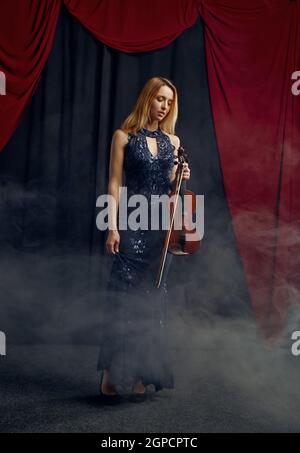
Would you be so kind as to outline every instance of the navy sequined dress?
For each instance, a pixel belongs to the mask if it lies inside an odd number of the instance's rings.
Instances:
[[[142,128],[134,135],[128,133],[128,143],[125,147],[124,163],[125,183],[127,190],[127,200],[132,195],[143,194],[148,201],[148,229],[140,228],[135,231],[131,229],[119,230],[120,238],[119,253],[113,256],[113,262],[108,283],[102,319],[100,349],[97,370],[101,374],[105,368],[109,370],[111,382],[119,393],[131,391],[135,383],[141,379],[145,386],[153,383],[155,391],[174,387],[174,383],[171,357],[169,348],[166,322],[168,293],[166,280],[173,255],[167,254],[166,266],[161,286],[157,290],[155,283],[166,232],[159,221],[159,229],[150,229],[151,221],[151,204],[156,204],[151,195],[159,195],[168,194],[171,190],[170,178],[174,163],[174,148],[168,135],[159,129],[152,131]],[[146,137],[155,137],[157,141],[157,155],[153,155],[149,149]],[[128,207],[128,217],[135,208]]]

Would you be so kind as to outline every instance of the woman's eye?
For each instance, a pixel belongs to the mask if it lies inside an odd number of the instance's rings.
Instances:
[[[164,99],[160,97],[161,98],[157,98],[158,101],[161,102],[164,100]],[[172,104],[172,102],[170,102],[169,101],[168,106],[171,106]]]

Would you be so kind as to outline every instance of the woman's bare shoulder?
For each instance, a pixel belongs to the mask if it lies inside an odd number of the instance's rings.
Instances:
[[[173,134],[167,133],[165,131],[166,135],[168,135],[170,139],[172,144],[174,145],[176,149],[178,149],[180,145],[180,140],[178,136]]]
[[[119,128],[115,130],[113,134],[113,140],[116,141],[121,144],[127,144],[128,142],[128,134],[124,131],[121,129]]]

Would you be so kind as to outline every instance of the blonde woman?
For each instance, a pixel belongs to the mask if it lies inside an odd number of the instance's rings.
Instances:
[[[107,288],[107,296],[101,333],[101,344],[97,368],[100,375],[100,394],[106,398],[114,399],[125,391],[143,399],[146,394],[146,386],[153,384],[156,391],[166,388],[174,388],[174,380],[166,333],[166,310],[167,292],[166,279],[172,256],[169,252],[163,283],[160,289],[155,288],[155,281],[166,232],[161,226],[157,229],[151,229],[151,208],[155,203],[150,195],[170,194],[177,174],[175,162],[180,141],[175,132],[178,110],[177,90],[171,81],[162,77],[155,77],[149,80],[140,93],[133,110],[112,136],[108,193],[115,199],[115,205],[110,208],[112,223],[109,229],[106,242],[107,253],[114,259]],[[148,202],[148,223],[146,228],[118,230],[118,209],[120,201],[120,187],[127,187],[127,200],[133,195],[143,195]],[[190,179],[190,169],[186,163],[182,179]],[[128,208],[127,220],[133,208]],[[123,181],[123,171],[125,175],[125,185]]]

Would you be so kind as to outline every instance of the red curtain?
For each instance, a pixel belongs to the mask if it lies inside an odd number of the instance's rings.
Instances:
[[[197,1],[193,0],[153,0],[149,1],[133,0],[63,0],[69,11],[98,39],[107,45],[124,52],[142,52],[149,51],[165,47],[173,41],[186,29],[192,26],[195,22],[199,15],[198,10]]]
[[[60,8],[60,0],[32,0],[28,1],[22,0],[1,1],[0,10],[0,70],[3,74],[1,80],[5,80],[6,94],[0,96],[0,151],[5,146],[20,121],[21,115],[34,92],[40,79],[41,74],[50,52]]]
[[[61,4],[61,0],[11,0],[0,2],[0,72],[0,108],[0,152],[4,147],[19,123],[21,115],[36,89],[51,48]],[[143,4],[142,0],[65,0],[66,6],[73,15],[93,33],[95,37],[104,43],[119,50],[127,52],[137,52],[148,51],[164,47],[173,41],[187,28],[193,25],[198,16],[197,2],[193,0],[152,0]],[[6,79],[6,95],[1,95],[3,78],[3,73]]]
[[[209,84],[213,113],[226,193],[231,212],[237,239],[254,305],[260,325],[271,335],[276,335],[284,324],[289,296],[295,297],[300,288],[299,266],[300,262],[299,236],[300,232],[300,181],[299,138],[300,99],[292,95],[292,73],[300,68],[300,3],[287,0],[252,0],[248,3],[237,0],[203,0],[201,12],[205,25],[205,37]]]

